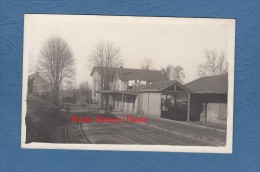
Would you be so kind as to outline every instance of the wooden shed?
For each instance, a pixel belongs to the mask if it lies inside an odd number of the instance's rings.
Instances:
[[[180,83],[174,80],[170,80],[172,81],[166,81],[156,82],[149,85],[141,89],[141,108],[144,115],[153,116],[170,119],[176,120],[183,121],[189,120],[189,111],[190,95],[191,91]]]
[[[196,121],[200,120],[216,122],[219,120],[226,120],[227,118],[227,104],[228,82],[228,73],[227,73],[219,75],[202,77],[186,84],[185,86],[191,90],[192,91],[190,99],[190,112],[191,120],[195,120]]]

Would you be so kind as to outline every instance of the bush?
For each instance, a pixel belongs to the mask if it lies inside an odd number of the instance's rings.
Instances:
[[[57,125],[62,124],[64,123],[62,119],[60,118],[59,111],[56,107],[55,109],[52,104],[51,104],[47,101],[38,97],[30,96],[32,97],[28,97],[26,119],[25,118],[26,124],[26,143],[35,142],[53,142],[53,140],[51,137],[52,133]]]

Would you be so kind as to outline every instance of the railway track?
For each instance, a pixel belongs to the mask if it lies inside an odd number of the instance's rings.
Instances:
[[[132,144],[139,144],[133,140],[130,139],[119,133],[117,133],[112,129],[110,128],[113,127],[111,123],[109,127],[108,126],[106,126],[110,124],[97,123],[93,122],[91,125],[90,123],[86,124],[84,122],[84,124],[89,126],[87,127],[93,127],[92,131],[87,131],[82,129],[82,132],[85,133],[87,132],[90,136],[92,134],[96,135],[100,134],[100,132],[103,134],[109,135],[113,135],[118,138],[122,139],[127,142],[130,142]]]
[[[109,131],[113,132],[115,135],[119,135],[119,136],[127,138],[127,139],[132,141],[133,142],[135,143],[133,144],[156,144],[155,142],[148,138],[146,138],[141,135],[136,135],[127,131],[123,131],[123,129],[130,129],[128,130],[130,131],[134,129],[135,128],[130,127],[123,123],[121,123],[117,126],[112,126]],[[104,129],[108,129],[110,127],[104,127]],[[110,125],[108,124],[102,124],[103,126],[106,125]],[[127,126],[124,128],[122,126],[122,125]]]
[[[94,144],[129,144],[152,145],[194,145],[194,140],[189,138],[153,128],[146,125],[139,124],[135,123],[131,123],[121,122],[120,124],[104,123],[98,123],[94,122],[90,123],[76,123],[71,121],[71,114],[70,117],[66,124],[65,129],[65,135],[66,143],[71,143]],[[201,145],[206,145],[204,142],[196,141],[196,144]]]
[[[150,127],[145,125],[132,123],[121,123],[124,125],[128,125],[140,132],[142,132],[143,137],[148,139],[148,140],[152,139],[153,140],[157,140],[156,142],[157,146],[159,144],[158,141],[163,145],[183,145],[181,146],[190,145],[194,145],[194,140],[192,140],[189,138],[183,137],[185,136],[178,135],[164,131]],[[207,143],[196,141],[198,145],[205,146],[209,144]]]
[[[112,133],[112,134],[121,138],[130,142],[134,144],[138,144],[139,143],[135,141],[131,139],[130,139],[124,135],[120,134],[121,133],[117,133],[113,130],[115,130],[115,128],[111,128],[113,129],[111,130],[112,129],[108,130],[109,129],[106,125],[105,127],[106,124],[100,123],[96,125],[99,125],[104,131],[108,132]],[[112,127],[114,127],[113,125]]]
[[[82,130],[82,126],[80,122],[78,124],[76,123],[72,123],[71,119],[72,115],[71,114],[65,126],[65,132],[64,130],[65,140],[67,144],[72,143],[80,143],[91,144],[91,142],[87,137]]]
[[[153,145],[158,145],[160,141],[160,143],[165,145],[169,145],[178,144],[174,141],[168,138],[158,136],[158,134],[153,134],[156,132],[151,132],[148,130],[150,130],[154,131],[155,130],[149,127],[148,129],[140,126],[138,125],[121,123],[119,124],[109,124],[99,123],[97,124],[86,124],[95,128],[93,133],[93,129],[90,129],[88,133],[89,135],[93,134],[94,135],[99,133],[97,132],[103,132],[107,134],[108,135],[114,135],[115,137],[119,137],[124,140],[128,142],[130,144],[134,144]],[[157,129],[156,131],[158,133]]]

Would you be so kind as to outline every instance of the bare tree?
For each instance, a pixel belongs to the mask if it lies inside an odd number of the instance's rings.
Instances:
[[[87,92],[91,90],[89,85],[87,81],[83,82],[82,81],[79,85],[79,90],[82,94],[86,94]]]
[[[99,67],[100,77],[100,79],[98,83],[101,90],[108,90],[109,88],[109,77],[108,77],[112,68],[118,67],[124,64],[120,54],[120,49],[113,44],[114,43],[106,42],[99,42],[93,50],[89,57],[89,60],[91,68],[96,67],[94,66]],[[106,104],[106,110],[108,106],[108,96],[105,96]],[[103,103],[103,96],[102,98],[102,105]]]
[[[141,65],[141,68],[146,70],[150,70],[154,67],[152,67],[153,62],[151,58],[145,58]]]
[[[178,66],[175,66],[172,71],[171,74],[172,79],[177,81],[183,84],[184,82],[185,75],[183,67],[182,68],[179,64]]]
[[[174,65],[169,64],[171,65],[168,65],[164,68],[162,68],[165,72],[166,75],[169,80],[171,80],[171,73],[174,67],[172,66]]]
[[[171,65],[168,65],[164,68],[163,68],[169,80],[175,80],[183,84],[184,82],[185,75],[183,67],[179,66],[181,65],[174,66],[170,64]]]
[[[85,96],[86,100],[85,98],[86,102],[90,103],[91,89],[87,81],[84,82],[81,82],[79,85],[79,93],[84,96]]]
[[[74,78],[75,74],[75,60],[72,53],[71,49],[65,40],[60,37],[52,37],[45,42],[40,52],[40,57],[38,60],[38,70],[41,74],[43,78],[50,82],[51,86],[51,91],[54,102],[58,107],[59,101],[59,97],[60,89],[62,82],[67,81],[68,81]]]
[[[225,62],[225,56],[224,52],[222,52],[219,54],[216,49],[207,50],[209,49],[205,50],[205,55],[206,61],[198,66],[198,71],[197,71],[199,76],[201,77],[206,76],[218,75],[219,74],[226,73],[227,71],[227,62]]]
[[[61,85],[61,90],[74,90],[76,87],[76,82],[74,78],[71,78],[71,79],[63,81]]]
[[[93,50],[90,56],[89,57],[90,65],[91,69],[93,66],[99,66],[113,68],[113,67],[117,67],[123,64],[123,61],[120,55],[120,49],[113,44],[114,43],[106,42],[99,42]]]

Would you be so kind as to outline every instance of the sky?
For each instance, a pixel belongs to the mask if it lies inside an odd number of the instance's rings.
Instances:
[[[158,70],[170,64],[175,65],[181,65],[184,69],[185,77],[184,84],[198,78],[197,71],[197,66],[205,61],[205,56],[204,54],[206,49],[215,49],[219,52],[224,52],[227,58],[232,54],[230,51],[232,42],[231,38],[230,20],[220,19],[171,18],[167,17],[136,17],[102,16],[80,15],[43,15],[31,14],[25,15],[24,38],[24,57],[25,65],[32,61],[37,65],[37,60],[44,42],[54,36],[59,36],[66,40],[68,44],[71,48],[76,62],[76,86],[84,81],[92,82],[90,74],[91,71],[88,58],[97,44],[101,41],[104,42],[110,42],[120,49],[120,53],[124,63],[124,67],[131,68],[139,68],[146,57],[152,59],[153,67]]]

